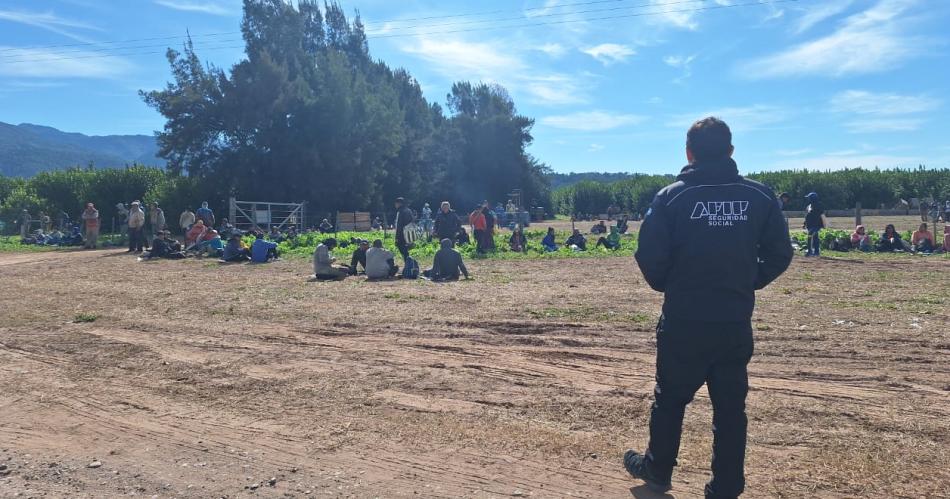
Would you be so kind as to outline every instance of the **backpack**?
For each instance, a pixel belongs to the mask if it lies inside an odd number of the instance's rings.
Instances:
[[[407,245],[412,245],[417,238],[418,232],[417,225],[414,223],[408,223],[403,229],[403,238]]]
[[[405,262],[404,268],[402,272],[402,277],[406,279],[418,279],[420,271],[419,267],[418,262],[411,258],[407,258]]]

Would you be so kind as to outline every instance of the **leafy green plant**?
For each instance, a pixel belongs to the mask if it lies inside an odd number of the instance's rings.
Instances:
[[[79,323],[90,323],[94,322],[98,319],[98,315],[93,313],[78,313],[74,318],[74,322]]]

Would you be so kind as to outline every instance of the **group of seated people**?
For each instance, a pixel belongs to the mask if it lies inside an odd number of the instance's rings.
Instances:
[[[852,234],[849,241],[836,241],[834,249],[844,251],[852,249],[867,252],[909,252],[926,254],[950,252],[950,225],[944,226],[944,236],[942,244],[937,244],[934,235],[929,229],[927,223],[921,223],[917,230],[913,232],[910,241],[904,240],[893,224],[888,224],[884,232],[874,245],[864,225],[858,225]]]
[[[383,247],[383,240],[375,239],[371,246],[368,240],[357,240],[358,247],[353,254],[349,265],[335,264],[336,260],[331,251],[338,246],[338,241],[332,237],[326,239],[316,247],[313,255],[314,279],[321,281],[339,281],[362,272],[369,280],[385,280],[395,278],[400,268],[396,265],[394,253]],[[467,279],[469,275],[459,252],[454,249],[454,244],[451,239],[445,238],[440,241],[441,249],[435,253],[432,269],[423,272],[423,276],[433,281],[442,282],[458,280],[462,274]]]
[[[34,245],[57,246],[63,247],[72,246],[82,246],[84,242],[83,234],[79,225],[73,225],[69,234],[67,234],[59,230],[54,230],[48,233],[44,232],[41,228],[36,230],[32,233],[21,239],[21,244],[28,245]]]
[[[617,250],[621,248],[621,232],[617,227],[611,226],[609,235],[599,237],[594,247],[603,247],[609,250]],[[574,229],[571,235],[565,241],[563,245],[575,251],[587,251],[587,238],[581,233],[579,229]],[[557,243],[555,230],[551,227],[549,227],[546,234],[541,243],[544,251],[549,252],[557,251],[560,247]],[[594,234],[601,234],[604,232],[594,232]]]

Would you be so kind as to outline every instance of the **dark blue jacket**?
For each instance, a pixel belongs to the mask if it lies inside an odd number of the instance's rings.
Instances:
[[[667,316],[714,322],[750,320],[754,308],[755,290],[764,288],[788,268],[793,254],[786,222],[773,192],[763,184],[740,177],[735,161],[728,159],[685,166],[675,182],[658,192],[641,226],[636,260],[648,284],[655,290],[665,293],[663,312]]]

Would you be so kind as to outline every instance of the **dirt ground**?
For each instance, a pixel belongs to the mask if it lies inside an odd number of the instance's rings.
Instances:
[[[267,265],[223,265],[201,260],[144,262],[115,251],[0,255],[0,279],[0,497],[596,497],[656,497],[622,471],[623,449],[645,447],[654,368],[654,327],[662,297],[647,288],[632,259],[471,262],[474,281],[440,285],[421,281],[308,283],[309,261],[287,260]],[[903,255],[887,260],[796,259],[790,271],[760,295],[755,324],[757,346],[751,368],[747,497],[950,497],[950,261]],[[680,460],[670,498],[698,498],[708,474],[711,414],[705,389],[688,409]]]

